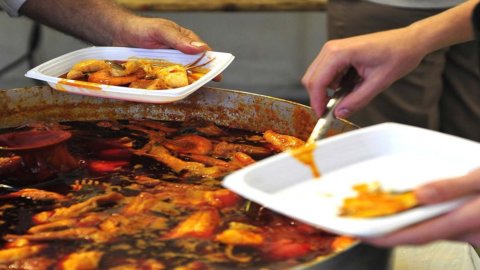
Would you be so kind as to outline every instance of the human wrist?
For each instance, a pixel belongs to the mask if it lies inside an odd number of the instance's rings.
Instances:
[[[134,42],[131,41],[135,39],[135,33],[138,31],[134,29],[140,16],[136,16],[138,15],[127,13],[129,14],[124,14],[123,18],[116,23],[112,25],[112,46],[123,46],[125,47],[132,46]]]

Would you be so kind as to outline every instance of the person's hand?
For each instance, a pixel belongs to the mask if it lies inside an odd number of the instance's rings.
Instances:
[[[302,83],[309,93],[311,105],[317,115],[322,115],[327,101],[327,88],[337,89],[342,78],[350,67],[354,68],[360,77],[360,81],[351,94],[347,95],[337,107],[334,115],[344,119],[364,106],[380,92],[389,86],[396,80],[405,75],[417,66],[426,53],[421,48],[418,37],[412,29],[404,28],[349,38],[329,41],[324,45],[319,54],[309,67],[302,79]]]
[[[111,42],[116,46],[126,46],[153,49],[162,48],[171,48],[176,49],[188,54],[197,54],[210,49],[210,47],[199,38],[195,33],[188,29],[182,27],[172,21],[159,18],[151,18],[134,16],[124,21]]]
[[[438,181],[422,186],[415,190],[416,195],[420,204],[433,204],[446,201],[468,195],[474,195],[473,199],[469,200],[463,205],[449,213],[420,223],[394,233],[374,239],[365,239],[365,242],[375,245],[380,246],[413,245],[422,244],[441,239],[447,240],[466,241],[476,246],[480,246],[480,168],[466,175],[461,177]]]

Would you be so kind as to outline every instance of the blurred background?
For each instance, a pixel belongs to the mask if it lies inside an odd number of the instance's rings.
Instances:
[[[323,11],[296,11],[254,12],[247,11],[231,12],[166,12],[151,11],[138,13],[170,19],[185,27],[189,28],[198,34],[217,51],[232,53],[237,59],[224,71],[224,80],[219,83],[212,82],[208,86],[232,89],[262,94],[286,99],[308,104],[308,95],[300,83],[301,77],[326,40],[326,18]],[[0,34],[2,38],[0,45],[0,89],[27,87],[40,83],[23,76],[32,67],[68,52],[87,47],[91,45],[44,26],[36,25],[26,17],[11,18],[4,12],[0,12]]]

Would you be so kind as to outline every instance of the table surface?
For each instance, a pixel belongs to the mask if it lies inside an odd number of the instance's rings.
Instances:
[[[118,3],[130,9],[137,10],[162,11],[316,11],[325,9],[326,0],[214,0],[191,0],[187,1],[169,0],[117,0]]]

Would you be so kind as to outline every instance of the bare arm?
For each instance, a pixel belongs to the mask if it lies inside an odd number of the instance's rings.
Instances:
[[[355,90],[341,102],[335,112],[337,117],[346,117],[363,107],[380,92],[415,68],[426,54],[446,46],[467,41],[473,39],[473,31],[471,23],[471,14],[479,0],[471,0],[439,14],[417,22],[408,27],[343,39],[328,41],[310,66],[301,81],[309,93],[312,107],[318,115],[322,115],[327,99],[327,87],[338,88],[338,82],[350,67],[354,67],[361,78],[361,82],[356,86]]]
[[[190,30],[184,28],[169,20],[157,18],[148,18],[139,16],[121,7],[112,0],[33,0],[29,0],[20,8],[20,13],[51,27],[97,45],[126,46],[148,48],[175,48],[187,53],[199,53],[209,48],[202,40]]]

